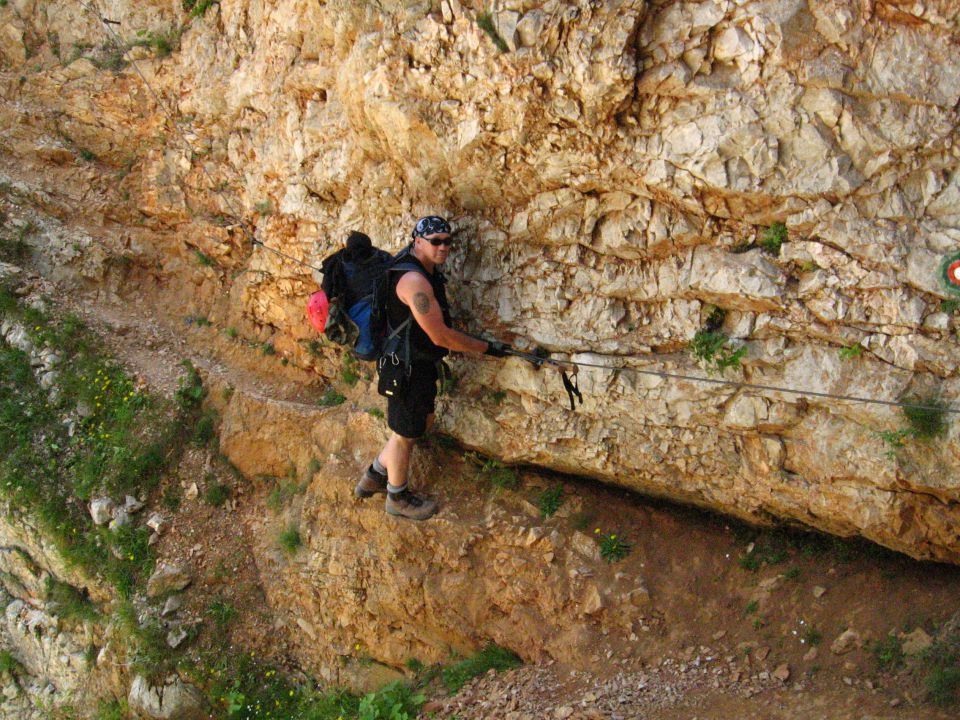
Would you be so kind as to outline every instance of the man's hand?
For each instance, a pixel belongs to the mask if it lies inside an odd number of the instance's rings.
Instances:
[[[493,340],[495,341],[488,341],[488,346],[484,353],[486,355],[499,358],[506,357],[511,348],[510,344]]]

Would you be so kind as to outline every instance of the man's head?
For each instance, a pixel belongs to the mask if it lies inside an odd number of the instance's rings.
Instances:
[[[426,259],[435,264],[442,264],[447,258],[452,241],[450,224],[443,218],[438,216],[428,216],[419,219],[412,233],[414,248],[421,258]]]

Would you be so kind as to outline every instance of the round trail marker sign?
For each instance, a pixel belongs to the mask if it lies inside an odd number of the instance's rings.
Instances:
[[[946,257],[942,265],[942,279],[947,290],[955,294],[960,295],[960,251]]]

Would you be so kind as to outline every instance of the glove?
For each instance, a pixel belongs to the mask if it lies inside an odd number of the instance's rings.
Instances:
[[[494,340],[488,341],[488,346],[484,353],[486,355],[499,358],[506,357],[511,348],[510,344]]]

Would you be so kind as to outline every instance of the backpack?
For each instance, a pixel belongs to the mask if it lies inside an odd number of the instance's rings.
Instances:
[[[377,351],[378,393],[386,397],[398,397],[404,393],[408,385],[412,367],[410,340],[410,332],[413,320],[412,311],[395,329],[389,326],[389,302],[393,284],[392,279],[395,274],[411,271],[422,272],[422,267],[406,258],[410,248],[406,248],[395,256],[392,263],[378,280],[373,293],[370,323],[370,333],[373,344]]]
[[[379,348],[371,341],[370,328],[371,305],[375,287],[394,258],[387,252],[373,247],[369,255],[358,259],[352,256],[346,249],[342,249],[325,258],[320,267],[324,277],[321,286],[329,301],[329,310],[324,329],[326,337],[337,344],[352,346],[355,354],[360,360],[372,360],[377,357]]]

